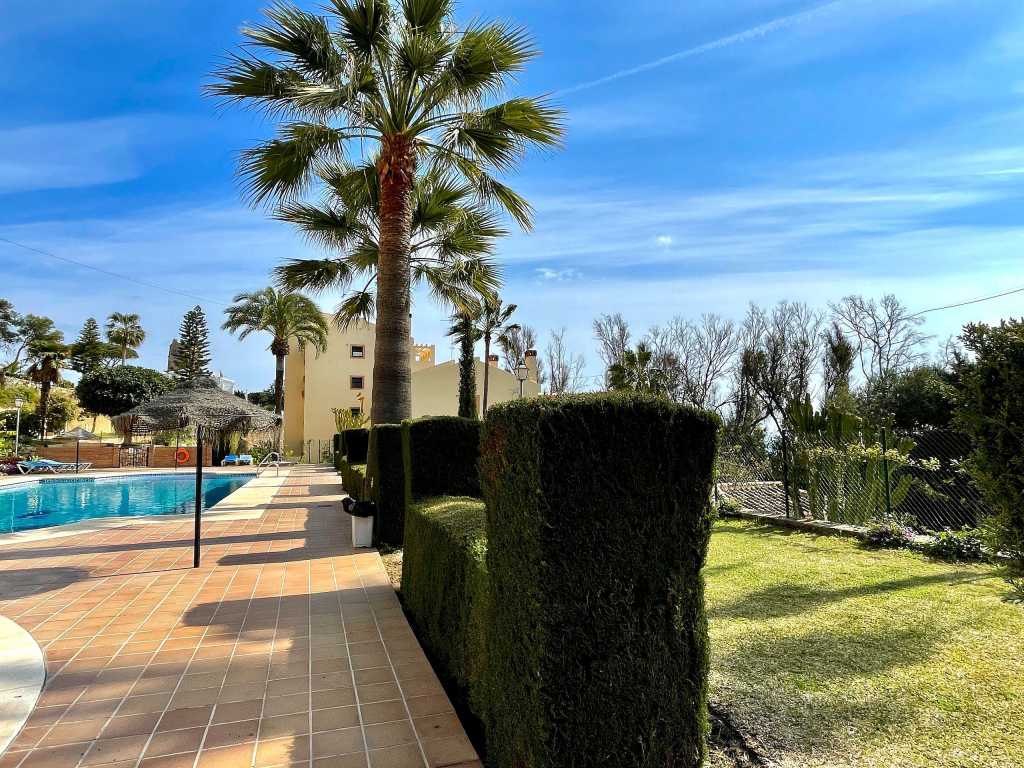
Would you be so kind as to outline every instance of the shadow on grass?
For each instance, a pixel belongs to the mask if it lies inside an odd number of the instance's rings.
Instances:
[[[966,571],[909,577],[839,588],[825,588],[796,583],[777,584],[746,593],[741,598],[722,604],[711,606],[708,613],[711,618],[731,618],[768,619],[796,615],[847,599],[880,595],[937,584],[952,586],[982,580],[988,576]]]
[[[885,626],[859,630],[838,626],[817,626],[798,634],[779,634],[755,629],[727,650],[714,655],[713,666],[719,679],[712,701],[726,710],[765,753],[783,755],[795,765],[803,764],[802,756],[820,765],[824,754],[834,754],[839,765],[848,765],[847,756],[856,751],[866,735],[908,729],[920,718],[920,706],[899,693],[901,684],[886,679],[900,670],[928,663],[950,631],[949,625]]]

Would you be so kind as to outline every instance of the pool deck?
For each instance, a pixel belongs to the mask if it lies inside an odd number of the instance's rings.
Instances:
[[[46,684],[31,715],[0,760],[0,768],[80,768],[102,764],[114,768],[268,768],[275,766],[390,768],[479,768],[480,763],[405,618],[376,550],[353,550],[347,517],[340,511],[341,490],[336,473],[326,468],[303,466],[252,481],[204,516],[203,564],[192,569],[192,522],[189,516],[118,519],[115,524],[28,540],[11,533],[0,540],[0,613],[27,631],[45,654]]]

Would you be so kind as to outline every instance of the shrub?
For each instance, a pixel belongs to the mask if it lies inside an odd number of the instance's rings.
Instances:
[[[913,529],[894,521],[878,521],[869,526],[863,540],[870,546],[882,548],[904,548],[909,546],[914,542],[915,534]]]
[[[980,531],[973,529],[958,531],[947,529],[935,534],[934,538],[923,545],[922,550],[930,556],[939,559],[951,561],[976,561],[985,559],[985,555],[982,537]]]
[[[699,766],[706,754],[708,646],[702,575],[711,524],[710,493],[718,420],[713,414],[643,395],[603,394],[520,400],[497,405],[488,410],[481,450],[481,476],[488,517],[487,567],[492,583],[492,619],[488,637],[486,686],[491,698],[486,718],[488,755],[497,768],[560,768],[564,766]]]
[[[345,429],[341,434],[341,450],[347,457],[349,462],[357,464],[363,464],[367,462],[369,438],[369,430],[364,428]]]
[[[484,686],[489,590],[486,566],[486,512],[482,500],[464,497],[439,497],[411,504],[407,512],[402,572],[402,599],[417,628],[419,636],[432,658],[458,688],[478,718],[482,719],[487,697]]]
[[[1024,320],[1009,320],[996,327],[981,324],[966,326],[962,339],[967,349],[974,353],[974,362],[961,364],[958,368],[961,378],[961,400],[956,419],[971,437],[975,449],[968,465],[994,512],[985,525],[994,548],[1008,555],[1024,573],[1024,384]]]
[[[368,497],[377,504],[374,528],[375,543],[381,543],[397,547],[403,544],[405,514],[410,496],[409,480],[411,476],[405,431],[402,425],[385,425],[375,425],[371,430],[369,438],[366,485],[369,489]]]
[[[480,496],[478,464],[480,446],[481,422],[475,419],[445,416],[414,420],[405,422],[408,433],[410,457],[412,471],[411,488],[414,499],[443,495],[460,496]]]
[[[716,511],[718,515],[729,516],[738,514],[743,510],[743,506],[737,499],[730,497],[725,497],[718,502]]]
[[[358,500],[365,500],[367,496],[365,485],[366,481],[366,464],[352,464],[346,461],[342,460],[339,472],[342,478],[342,484],[345,491],[351,496]]]

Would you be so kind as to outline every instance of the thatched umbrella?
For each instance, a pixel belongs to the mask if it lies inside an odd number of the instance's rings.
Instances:
[[[113,423],[119,432],[136,434],[196,428],[196,487],[195,512],[194,567],[198,567],[200,558],[203,458],[203,440],[209,433],[254,432],[267,432],[280,426],[281,417],[223,390],[211,378],[198,378],[181,384],[170,392],[114,418]]]

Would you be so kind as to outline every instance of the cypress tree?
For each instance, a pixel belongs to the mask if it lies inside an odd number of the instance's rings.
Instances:
[[[208,365],[211,359],[208,336],[208,327],[205,315],[201,307],[197,305],[186,313],[180,326],[178,344],[174,359],[173,374],[178,381],[211,375]]]
[[[100,368],[106,356],[107,348],[101,337],[99,327],[95,318],[88,318],[85,322],[76,341],[71,345],[71,369],[84,375]]]

